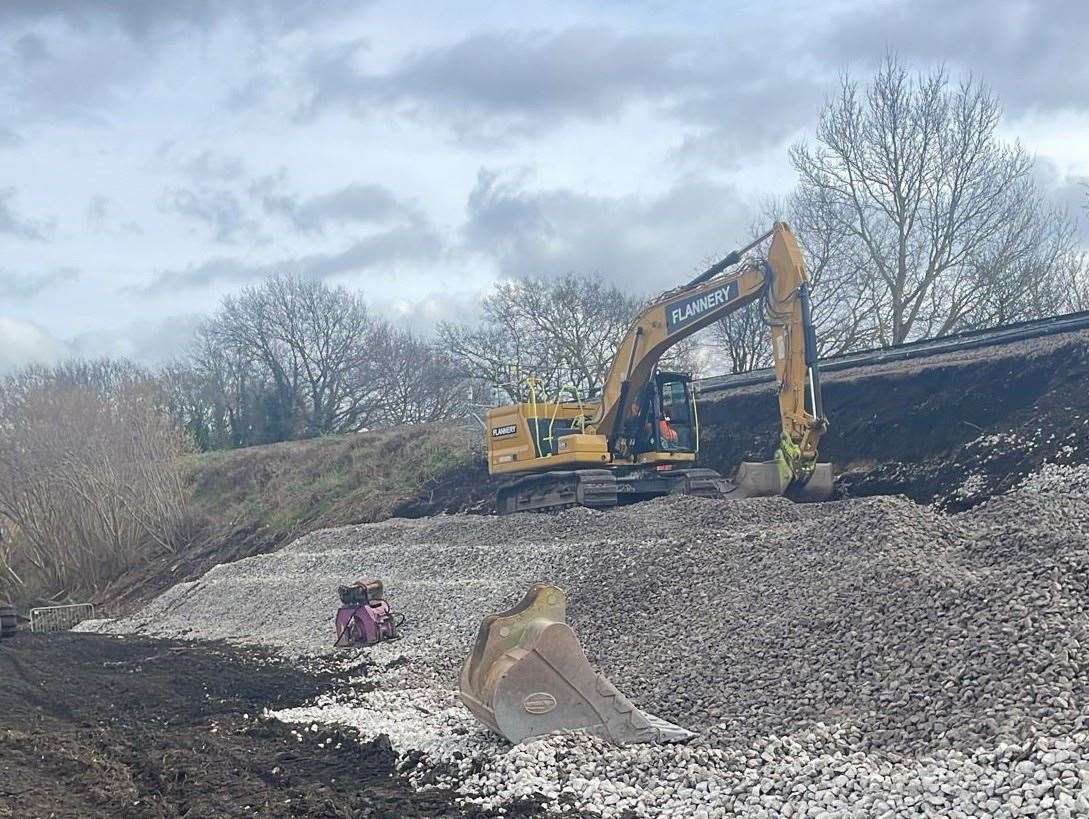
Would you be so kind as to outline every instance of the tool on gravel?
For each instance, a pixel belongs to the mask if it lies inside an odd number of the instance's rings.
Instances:
[[[403,615],[393,612],[385,599],[382,581],[376,578],[366,578],[348,586],[337,587],[342,604],[336,615],[336,640],[333,646],[355,645],[370,646],[383,641],[397,639],[401,636],[398,630],[405,620]]]
[[[696,736],[688,730],[638,709],[603,675],[593,670],[571,627],[566,622],[566,594],[554,585],[540,583],[533,585],[519,604],[504,613],[485,616],[479,629],[473,651],[461,669],[459,697],[464,704],[485,725],[514,744],[557,731],[585,730],[615,744],[683,742]]]
[[[496,512],[543,511],[573,506],[604,508],[670,494],[690,494],[714,498],[784,495],[800,500],[825,500],[833,493],[831,465],[817,463],[818,444],[828,425],[823,410],[808,278],[800,248],[786,223],[776,222],[772,229],[743,249],[735,251],[684,286],[662,294],[639,314],[617,349],[598,398],[582,399],[572,387],[572,400],[542,398],[538,381],[528,378],[526,400],[488,410],[486,429],[489,473],[510,479],[497,493]],[[761,300],[766,324],[770,327],[782,433],[772,461],[743,463],[730,481],[710,469],[695,468],[699,445],[699,422],[695,391],[689,373],[658,371],[660,357],[680,341],[749,304]],[[744,254],[771,236],[766,259],[743,258]]]

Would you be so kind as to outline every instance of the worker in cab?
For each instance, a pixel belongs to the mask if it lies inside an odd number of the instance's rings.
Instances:
[[[664,446],[676,446],[678,442],[678,433],[671,425],[669,415],[663,415],[659,422],[659,437]]]

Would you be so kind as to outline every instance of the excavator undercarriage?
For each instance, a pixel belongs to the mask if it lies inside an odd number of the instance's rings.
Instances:
[[[503,515],[526,511],[545,512],[580,506],[601,510],[669,495],[680,494],[719,499],[740,499],[758,497],[786,496],[799,501],[826,500],[833,493],[833,477],[830,464],[815,464],[812,471],[804,481],[785,480],[776,461],[742,463],[732,479],[723,478],[717,471],[704,468],[660,469],[644,468],[626,472],[604,469],[555,471],[517,478],[498,488],[496,500],[497,513]]]

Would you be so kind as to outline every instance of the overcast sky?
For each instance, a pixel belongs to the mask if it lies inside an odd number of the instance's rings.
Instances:
[[[0,25],[0,368],[70,355],[124,354],[151,363],[181,351],[194,325],[224,295],[277,271],[311,275],[361,291],[388,317],[425,329],[439,319],[471,317],[479,297],[499,276],[591,272],[640,292],[672,287],[709,255],[728,250],[743,237],[765,198],[788,191],[794,183],[786,148],[806,136],[841,70],[864,79],[889,48],[923,69],[940,62],[988,81],[1005,103],[1004,137],[1020,139],[1038,159],[1040,179],[1058,202],[1079,206],[1089,174],[1089,3],[920,0],[805,2],[351,2],[300,0],[1,0]]]

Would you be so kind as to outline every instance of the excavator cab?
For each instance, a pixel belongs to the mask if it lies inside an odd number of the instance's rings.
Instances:
[[[697,418],[694,405],[694,395],[689,374],[677,372],[658,372],[646,385],[639,399],[634,402],[631,409],[631,421],[627,426],[627,432],[633,452],[637,455],[648,453],[683,453],[696,454],[698,447]]]

